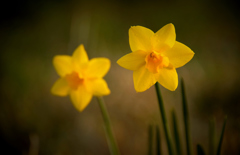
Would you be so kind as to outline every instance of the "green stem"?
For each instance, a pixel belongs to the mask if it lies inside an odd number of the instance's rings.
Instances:
[[[164,129],[164,131],[167,143],[169,155],[172,155],[173,154],[172,145],[170,140],[169,131],[167,120],[165,113],[163,102],[160,91],[160,87],[158,83],[156,83],[155,86],[158,100],[160,111],[161,116]]]
[[[189,117],[188,113],[187,104],[185,90],[183,79],[181,79],[181,83],[182,87],[181,86],[182,90],[181,88],[182,92],[182,96],[183,108],[184,121],[185,129],[186,143],[187,151],[187,155],[191,155],[190,139],[190,135],[189,124]]]
[[[120,154],[114,137],[113,134],[111,127],[111,125],[108,113],[107,111],[103,100],[102,97],[97,97],[98,102],[100,107],[104,122],[106,134],[108,143],[110,150],[111,155],[118,155]]]

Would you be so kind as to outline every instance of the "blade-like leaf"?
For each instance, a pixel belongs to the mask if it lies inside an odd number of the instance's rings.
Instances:
[[[226,124],[227,120],[227,116],[225,116],[223,125],[221,133],[220,139],[218,144],[217,155],[220,155],[221,151],[221,148],[224,134]]]
[[[153,140],[153,125],[149,125],[148,130],[148,155],[152,155]]]
[[[183,111],[184,119],[185,131],[186,141],[187,155],[191,155],[190,139],[190,138],[189,134],[190,135],[189,131],[190,133],[189,126],[189,119],[187,105],[185,90],[184,83],[183,79],[181,79],[181,83],[182,87],[181,86],[182,95]]]
[[[215,148],[215,119],[214,118],[210,120],[209,123],[209,155],[214,155],[215,153],[214,154],[215,150],[214,152]]]
[[[158,126],[156,126],[156,146],[157,144],[156,149],[157,155],[161,155],[161,148],[160,135],[160,131]]]
[[[201,145],[199,144],[197,144],[197,155],[205,155],[205,153]]]
[[[181,155],[182,153],[180,141],[179,134],[178,126],[177,119],[175,113],[174,109],[173,111],[172,109],[172,119],[173,125],[174,137],[175,141],[176,151],[177,155]]]

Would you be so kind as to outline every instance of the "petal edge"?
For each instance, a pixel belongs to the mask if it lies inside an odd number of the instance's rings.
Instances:
[[[92,98],[92,94],[87,92],[85,87],[83,86],[81,86],[77,89],[79,90],[73,91],[71,91],[70,94],[71,101],[72,101],[75,108],[81,112],[82,111],[83,111],[90,102]]]
[[[72,58],[75,65],[77,65],[77,67],[81,66],[83,64],[87,63],[89,61],[88,56],[83,44],[82,44],[78,46],[73,53]]]
[[[155,33],[151,30],[142,26],[132,26],[129,30],[129,41],[130,47],[133,53],[134,52],[140,50],[144,51],[148,51],[152,49],[151,40],[151,39],[154,34]]]
[[[87,68],[84,73],[86,77],[91,78],[101,78],[105,76],[109,70],[111,65],[111,63],[109,59],[107,58],[103,58],[104,57],[100,58],[94,58],[90,60],[87,66]]]
[[[176,68],[182,67],[183,66],[187,63],[193,58],[194,54],[194,52],[187,46],[177,41],[176,41],[173,47],[169,50],[164,53],[164,55],[168,57],[171,64]]]
[[[109,95],[111,93],[109,88],[108,87],[107,83],[104,79],[100,78],[99,79],[95,79],[86,81],[86,87],[88,91],[89,92],[90,92],[95,96],[102,96]]]
[[[137,51],[135,52],[134,52],[127,54],[120,58],[117,62],[117,64],[126,69],[131,70],[137,70],[141,67],[145,65],[145,59],[148,53],[146,52],[141,51]]]
[[[133,74],[134,87],[137,93],[138,92],[142,92],[148,89],[157,82],[156,81],[154,74],[148,71],[149,70],[144,67],[146,66],[141,67],[139,70],[134,71]]]
[[[64,78],[59,78],[54,84],[51,89],[51,93],[55,95],[62,96],[67,96],[69,92],[70,89],[67,82]]]
[[[156,77],[158,82],[164,87],[169,90],[174,91],[175,91],[178,85],[178,75],[175,68],[171,69],[165,68],[163,68],[159,71],[161,72],[157,74]]]
[[[176,36],[175,29],[174,25],[171,23],[169,24],[168,24],[164,26],[159,30],[157,31],[152,39],[153,44],[154,48],[154,50],[159,51],[157,52],[161,52],[169,49],[172,48],[176,40]]]
[[[72,72],[72,58],[70,56],[66,55],[56,55],[58,56],[54,56],[53,60],[53,64],[55,69],[59,75],[60,76],[62,77]]]

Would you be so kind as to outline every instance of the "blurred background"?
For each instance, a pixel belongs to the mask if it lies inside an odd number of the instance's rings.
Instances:
[[[222,154],[240,154],[240,88],[240,58],[240,36],[239,7],[237,1],[219,0],[199,0],[194,1],[186,0],[182,1],[178,0],[150,0],[146,1],[142,0],[78,0],[25,0],[21,1],[4,1],[0,7],[0,96],[0,153],[31,155],[43,154],[48,155],[84,155],[109,154],[107,143],[105,136],[102,117],[97,101],[94,97],[88,107],[81,113],[74,108],[68,97],[51,96],[50,91],[53,83],[59,78],[52,64],[53,56],[62,54],[71,55],[76,47],[83,43],[90,58],[99,57],[108,57],[111,61],[111,69],[105,77],[112,94],[104,97],[112,122],[112,126],[122,155],[147,154],[148,135],[147,133],[149,124],[160,125],[163,152],[167,152],[154,86],[142,93],[136,93],[133,86],[132,72],[122,68],[115,63],[122,56],[131,52],[128,40],[128,30],[130,26],[139,25],[149,28],[155,32],[168,23],[174,23],[176,30],[177,40],[185,44],[195,52],[194,58],[184,67],[177,69],[179,77],[183,77],[185,81],[190,117],[190,128],[193,154],[196,154],[196,144],[201,143],[206,153],[208,152],[209,120],[214,118],[216,122],[215,126],[216,132],[216,146],[219,139],[224,117],[228,114],[228,119],[222,146]],[[180,87],[172,93],[161,86],[162,94],[170,127],[172,126],[170,111],[175,108],[178,121],[182,146],[185,148]]]

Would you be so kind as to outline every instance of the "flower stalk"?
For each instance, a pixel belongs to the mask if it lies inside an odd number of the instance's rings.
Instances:
[[[103,118],[104,123],[105,127],[105,129],[107,140],[109,147],[111,155],[120,155],[120,152],[119,152],[117,144],[115,140],[111,126],[109,115],[106,109],[106,106],[105,105],[102,97],[97,97],[98,102],[100,107]]]
[[[162,121],[165,135],[167,143],[169,155],[172,155],[173,153],[172,145],[171,143],[169,129],[166,116],[164,107],[163,102],[160,91],[160,88],[158,83],[156,83],[155,86],[158,100],[160,111]]]

